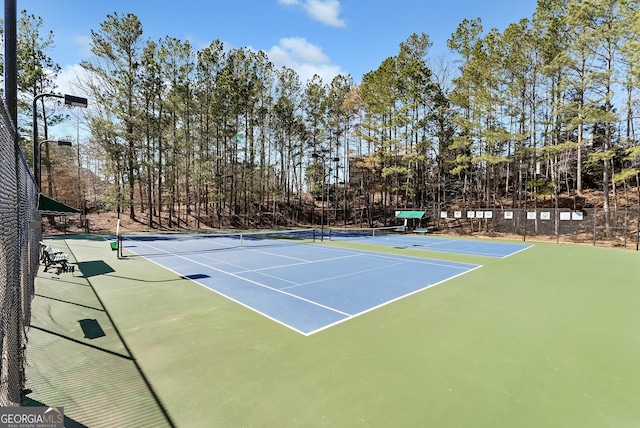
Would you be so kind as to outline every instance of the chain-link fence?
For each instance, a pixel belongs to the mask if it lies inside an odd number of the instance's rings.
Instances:
[[[489,209],[442,211],[435,222],[438,230],[451,233],[462,234],[516,235],[526,239],[537,239],[554,240],[558,242],[591,243],[595,245],[618,246],[638,250],[640,235],[638,228],[640,221],[640,207],[624,207],[610,210],[608,214],[601,208],[587,208],[580,210],[546,208],[524,209]]]
[[[0,406],[16,406],[20,404],[24,383],[24,350],[26,342],[26,331],[30,323],[30,306],[34,291],[34,280],[39,264],[39,242],[41,238],[40,216],[37,210],[37,188],[21,151],[16,144],[16,129],[9,117],[6,107],[3,103],[0,109],[0,219],[2,227],[2,240],[0,244],[0,339],[2,343],[0,366]]]

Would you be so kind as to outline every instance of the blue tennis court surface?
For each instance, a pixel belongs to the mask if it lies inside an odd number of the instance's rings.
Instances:
[[[223,251],[197,252],[197,244],[204,245],[204,240],[193,241],[163,240],[125,242],[124,248],[139,254],[147,253],[150,260],[298,332],[309,335],[450,279],[480,267],[476,265],[383,254],[311,244],[295,244],[258,247],[228,248]]]
[[[504,258],[534,246],[529,244],[498,242],[482,240],[462,239],[455,239],[439,236],[419,236],[407,234],[384,234],[377,236],[372,236],[349,232],[341,234],[333,234],[330,240],[341,241],[360,241],[365,238],[368,244],[391,246],[398,248],[407,248],[473,255],[489,257]]]

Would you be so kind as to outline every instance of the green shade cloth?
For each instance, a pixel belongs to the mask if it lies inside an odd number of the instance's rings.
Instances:
[[[408,219],[411,218],[418,219],[422,219],[427,211],[397,211],[396,214],[396,218],[404,218]]]
[[[38,205],[38,210],[41,214],[46,215],[70,215],[81,214],[78,210],[53,199],[46,196],[42,194],[39,194]]]

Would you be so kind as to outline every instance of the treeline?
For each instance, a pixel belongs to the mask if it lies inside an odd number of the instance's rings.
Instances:
[[[504,31],[483,29],[480,19],[464,20],[447,41],[455,62],[437,64],[428,56],[431,43],[427,34],[414,34],[400,44],[398,54],[385,60],[357,83],[349,76],[338,75],[329,83],[317,76],[303,83],[293,69],[275,67],[264,53],[243,49],[226,50],[218,40],[198,51],[188,42],[169,37],[156,41],[144,39],[142,25],[135,15],[110,15],[91,35],[92,58],[81,64],[86,73],[83,85],[99,107],[90,119],[91,143],[103,152],[101,175],[111,184],[105,200],[152,225],[161,224],[163,208],[171,221],[181,211],[207,220],[226,215],[253,217],[277,206],[302,207],[309,193],[322,201],[330,200],[336,213],[344,210],[344,219],[355,217],[354,212],[386,212],[395,208],[502,207],[523,205],[526,197],[534,204],[537,196],[548,195],[558,206],[561,194],[581,195],[586,188],[602,189],[605,212],[609,212],[611,192],[638,186],[640,149],[635,129],[639,120],[638,83],[640,76],[640,2],[635,0],[540,0],[534,16],[509,25]],[[21,87],[31,95],[47,89],[32,82]],[[38,20],[24,14],[22,25],[39,28]]]

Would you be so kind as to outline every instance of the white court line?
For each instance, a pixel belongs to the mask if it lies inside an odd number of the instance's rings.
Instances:
[[[506,258],[535,246],[532,244],[518,250],[505,255],[501,253],[485,252],[474,251],[473,248],[479,248],[490,245],[520,245],[520,244],[505,242],[476,242],[469,240],[443,239],[429,243],[421,244],[415,247],[417,250],[420,247],[427,249],[432,249],[444,244],[464,242],[463,243],[475,244],[461,249],[439,250],[435,249],[435,251],[447,252],[461,254],[483,256],[501,258]],[[414,246],[401,238],[382,238],[395,245],[400,246],[412,247]],[[408,237],[410,242],[419,242],[418,239],[425,239],[418,237]]]
[[[368,250],[338,247],[317,244],[318,246],[309,247],[315,250],[334,252],[340,252],[349,254],[354,252],[360,255],[377,258],[399,260],[410,259],[417,263],[456,268],[461,267],[458,265],[477,266],[477,264],[442,260],[402,254],[384,253],[377,250]],[[385,244],[381,246],[387,247]]]
[[[458,262],[442,260],[399,254],[387,254],[372,250],[358,250],[377,258],[397,260],[402,260],[409,259],[415,263],[459,269],[467,269],[472,266],[477,266],[477,264],[473,263]]]
[[[362,254],[350,252],[348,256],[332,257],[320,260],[308,260],[274,253],[263,250],[259,250],[254,247],[239,247],[220,247],[215,249],[210,252],[198,250],[192,250],[192,257],[203,258],[210,260],[239,269],[236,273],[240,273],[257,272],[262,269],[274,269],[319,262],[324,261],[338,260],[344,258],[362,256]],[[245,251],[249,251],[273,256],[301,261],[301,263],[288,264],[284,265],[272,266],[266,268],[254,269],[248,269],[244,266],[236,264],[208,255],[209,253],[214,255],[217,251],[226,249],[232,250],[236,249]],[[163,254],[148,255],[138,254],[150,260],[155,256],[172,255],[187,260],[191,260],[195,263],[200,263],[194,260],[187,255],[178,253],[179,248],[170,245],[166,245],[167,250],[142,242],[143,246]],[[136,253],[133,249],[127,248],[127,250]],[[171,248],[176,251],[171,252]]]
[[[503,259],[511,256],[526,250],[530,248],[534,247],[534,244],[531,244],[519,250],[502,257]]]
[[[305,336],[309,336],[309,334],[296,328],[293,326],[263,312],[256,310],[256,308],[240,300],[234,298],[213,288],[209,287],[194,279],[189,280],[206,289],[211,292],[213,292],[224,298],[237,304],[247,309],[296,332]],[[184,276],[179,272],[174,270],[151,259],[146,259],[157,265],[184,278]],[[331,308],[327,308],[335,313],[340,313],[348,318],[350,315]],[[194,260],[187,259],[192,262]]]
[[[353,249],[319,245],[315,245],[308,247],[319,251],[348,254],[344,257],[367,256],[377,258],[401,261],[409,259],[416,263],[467,270],[467,266],[477,266],[474,264],[459,262],[453,262],[441,261],[434,259],[426,259],[421,257],[404,255],[387,254],[372,250]],[[258,269],[254,270],[250,270],[245,267],[209,256],[202,252],[198,253],[197,250],[192,253],[199,257],[203,257],[220,263],[240,269],[237,273],[258,272]],[[280,257],[282,255],[261,250],[251,249],[251,247],[221,247],[220,251],[224,249],[250,251]],[[186,260],[192,260],[186,255],[175,254],[147,244],[145,243],[146,246],[155,250],[164,252],[167,255],[172,255],[179,256]],[[305,262],[300,264],[319,262],[318,261],[299,259]],[[320,260],[337,260],[342,257],[332,257]],[[289,265],[281,265],[273,267],[273,269],[286,266],[293,266],[294,264]],[[458,242],[455,240],[447,240],[444,242]],[[153,256],[147,256],[141,255],[146,258],[153,258]],[[130,249],[128,250],[135,253],[136,252]],[[214,253],[219,250],[214,250]]]
[[[479,265],[473,263],[457,262],[433,259],[415,256],[396,254],[384,253],[374,250],[364,250],[360,249],[356,250],[348,248],[334,247],[328,247],[323,247],[323,248],[340,251],[347,253],[351,251],[358,251],[360,255],[376,258],[396,260],[404,260],[408,259],[415,263],[459,269],[466,269],[469,267],[474,267]]]
[[[357,317],[367,313],[378,309],[382,307],[407,297],[438,285],[482,267],[479,265],[466,271],[445,279],[436,283],[431,284],[419,289],[395,298],[391,300],[384,302],[379,305],[369,308],[363,311],[356,314],[351,315],[347,318],[337,321],[305,334],[307,337],[319,332]]]
[[[478,265],[454,262],[453,264],[432,263],[435,261],[412,256],[404,256],[384,255],[374,251],[358,251],[351,249],[342,249],[335,247],[313,246],[318,250],[350,254],[352,256],[367,256],[398,261],[397,265],[409,262],[464,269],[465,271],[428,286],[421,288],[355,314],[350,314],[304,298],[266,285],[259,282],[240,277],[235,274],[216,268],[181,255],[174,256],[213,270],[259,286],[327,310],[334,313],[344,316],[344,318],[309,332],[302,331],[253,307],[222,292],[207,286],[193,279],[191,281],[209,290],[254,312],[283,326],[299,333],[306,337],[352,319],[409,296],[420,292],[482,267]],[[182,277],[183,274],[157,262],[151,258],[145,257],[149,261]],[[349,258],[348,257],[335,257],[334,259]],[[464,264],[468,268],[462,268]]]
[[[292,264],[288,265],[250,270],[246,270],[233,273],[236,274],[254,273],[286,283],[294,284],[291,286],[280,288],[277,290],[286,290],[334,279],[357,275],[386,268],[410,262],[403,262],[395,263],[370,269],[360,270],[352,272],[348,274],[340,275],[309,282],[304,282],[302,283],[285,279],[281,277],[267,274],[263,271],[285,267],[293,267],[307,264],[322,263],[320,262],[348,259],[356,256],[360,257],[365,255],[355,255],[351,256],[339,257],[334,258],[318,260],[305,263]]]
[[[459,242],[467,242],[476,244],[474,245],[470,245],[461,250],[450,250],[453,252],[464,254],[476,255],[494,257],[503,259],[512,255],[518,253],[527,249],[533,246],[533,245],[526,246],[526,247],[510,253],[506,255],[502,253],[484,252],[474,250],[474,249],[481,248],[491,245],[519,245],[521,244],[516,244],[497,242],[485,242],[463,241],[456,241]],[[451,240],[446,242],[452,242]]]
[[[300,264],[313,263],[314,261],[295,257],[272,253],[264,251],[255,250],[250,247],[232,247],[229,249],[237,249],[245,251],[250,251],[265,254],[282,258],[291,259],[300,261],[301,263],[285,265],[279,265],[282,266],[294,266]],[[199,258],[203,258],[214,261],[219,263],[237,268],[241,270],[235,273],[242,273],[246,271],[252,271],[246,269],[246,267],[239,265],[214,257],[210,256],[205,252],[198,252],[198,250],[193,251],[193,255]],[[183,255],[181,258],[191,260],[187,255]]]
[[[181,248],[167,244],[163,248],[152,245],[144,241],[140,241],[133,239],[127,239],[124,241],[134,242],[133,248],[129,247],[123,243],[122,245],[124,249],[146,258],[160,257],[168,255],[176,255],[181,252],[184,253],[197,253],[201,254],[211,252],[211,253],[226,250],[231,250],[243,248],[239,246],[229,246],[221,245],[218,243],[214,246],[205,250],[197,249],[185,250]],[[152,254],[142,254],[135,251],[135,247],[145,247],[153,250],[157,252]]]
[[[426,238],[420,237],[409,237],[410,239],[393,238],[382,238],[394,243],[398,243],[398,245],[403,245],[401,244],[407,245],[407,242],[421,242],[417,240]],[[419,245],[422,247],[428,247],[435,246],[452,242],[460,242],[459,240],[451,239],[440,239],[429,243]],[[411,239],[412,238],[417,238],[415,239]]]
[[[328,261],[332,261],[364,256],[360,254],[354,254],[352,255],[342,256],[323,259],[313,260],[308,260],[304,262],[300,263],[293,263],[284,265],[272,266],[262,268],[252,269],[246,269],[242,271],[235,272],[236,274],[254,272],[259,273],[263,271],[289,267],[299,266],[301,265],[319,263]],[[272,254],[267,252],[260,252],[263,254]]]
[[[381,266],[374,268],[362,270],[356,271],[358,272],[353,272],[346,274],[320,279],[319,280],[302,283],[298,283],[297,285],[290,287],[286,287],[282,290],[294,288],[300,286],[308,285],[326,281],[365,273],[383,269],[408,263],[410,262],[400,262],[398,263],[391,264],[389,265]]]
[[[233,267],[239,270],[236,273],[252,272],[252,270],[248,269],[244,266],[243,266],[223,260],[214,257],[210,257],[203,254],[197,254],[197,257],[217,262],[221,264]],[[313,263],[313,261],[301,259],[297,259],[301,261],[300,263],[290,264],[291,265],[301,265],[309,263]],[[182,256],[183,259],[190,260],[194,260],[186,256]],[[271,255],[278,256],[277,254],[269,253],[262,253]],[[286,264],[281,266],[287,266]],[[199,263],[195,261],[195,259],[194,262]]]
[[[307,262],[311,262],[308,260],[291,256],[283,255],[279,254],[275,254],[267,251],[254,249],[257,247],[241,247],[244,249],[250,251],[264,254],[273,255],[280,257],[289,259],[302,261]]]
[[[344,259],[354,257],[362,256],[362,254],[353,254],[345,256],[327,258],[318,260],[309,260],[285,256],[278,254],[268,252],[263,250],[259,251],[258,250],[248,249],[245,246],[244,250],[277,257],[288,258],[295,260],[300,260],[300,263],[293,263],[278,265],[255,269],[248,269],[244,266],[239,265],[202,254],[197,254],[197,257],[200,257],[240,269],[234,273],[238,274],[252,272],[258,272],[264,270],[269,270],[315,263],[329,261]],[[192,259],[184,254],[181,258],[190,260]]]
[[[346,313],[311,300],[286,292],[280,290],[250,279],[244,278],[233,273],[225,271],[185,257],[177,255],[177,257],[188,261],[208,268],[216,271],[233,277],[276,292],[287,295],[294,298],[310,303],[316,306],[324,308],[343,315],[351,315]]]

